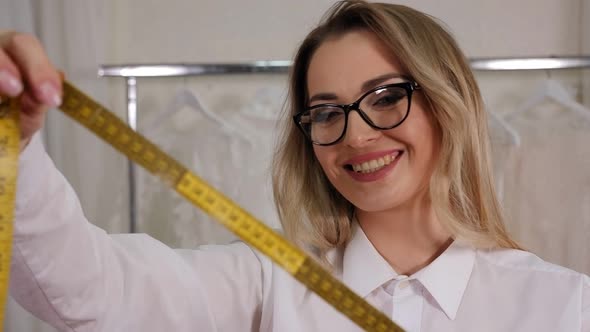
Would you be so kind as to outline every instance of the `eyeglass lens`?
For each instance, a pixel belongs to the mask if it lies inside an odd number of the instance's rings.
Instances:
[[[367,94],[360,102],[358,107],[369,119],[374,127],[381,129],[388,129],[397,125],[406,117],[409,107],[408,92],[404,87],[395,87],[382,88]],[[329,144],[334,142],[341,137],[346,127],[346,113],[344,109],[340,107],[327,105],[316,108],[312,108],[302,116],[300,121],[301,125],[313,142],[320,144]]]

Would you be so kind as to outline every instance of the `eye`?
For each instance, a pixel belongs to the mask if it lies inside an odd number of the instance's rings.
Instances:
[[[323,107],[321,108],[313,109],[310,115],[312,123],[327,124],[335,122],[344,117],[344,113],[341,109],[333,107]]]
[[[402,100],[406,95],[405,91],[395,90],[383,90],[377,93],[371,104],[374,108],[386,108],[394,106]]]

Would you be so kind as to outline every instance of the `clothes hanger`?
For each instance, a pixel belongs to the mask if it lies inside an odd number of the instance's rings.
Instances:
[[[486,112],[490,117],[490,122],[496,124],[508,138],[511,145],[516,146],[516,147],[520,146],[521,140],[520,136],[517,131],[504,120],[496,112],[492,111],[486,106]],[[484,97],[484,105],[488,105]]]
[[[250,138],[241,130],[233,126],[227,121],[221,118],[202,104],[198,97],[190,90],[184,87],[173,97],[172,101],[166,109],[152,119],[145,127],[149,130],[154,130],[162,123],[185,107],[187,107],[198,112],[214,122],[223,130],[229,134],[237,136],[246,141],[252,143]]]
[[[521,138],[517,131],[504,120],[494,111],[488,111],[487,113],[491,116],[491,121],[495,123],[502,129],[509,139],[511,145],[518,147],[521,143]]]
[[[254,95],[251,99],[248,104],[243,107],[243,113],[270,120],[276,120],[280,115],[280,111],[284,108],[285,92],[284,88],[273,86],[271,87],[262,87],[256,90]]]
[[[516,115],[524,113],[534,108],[547,99],[549,99],[563,106],[568,110],[574,113],[584,119],[590,121],[590,109],[581,104],[569,93],[564,85],[558,81],[551,78],[548,73],[548,76],[539,86],[528,100],[517,110],[506,115],[505,120],[512,120]]]

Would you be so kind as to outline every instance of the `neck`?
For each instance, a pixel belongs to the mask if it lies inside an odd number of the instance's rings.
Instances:
[[[444,229],[437,219],[429,199],[423,198],[413,203],[390,210],[377,212],[371,212],[356,210],[356,215],[360,226],[377,251],[381,254],[398,274],[411,275],[429,264],[445,250],[452,242],[450,233]]]

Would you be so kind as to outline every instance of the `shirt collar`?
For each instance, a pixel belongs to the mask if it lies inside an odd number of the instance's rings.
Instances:
[[[428,291],[448,317],[451,320],[455,319],[458,309],[471,276],[475,260],[475,248],[455,240],[445,251],[430,264],[414,274],[412,277],[416,278]]]
[[[342,277],[344,282],[354,291],[362,297],[366,297],[374,290],[386,282],[397,276],[397,274],[385,259],[381,256],[368,239],[363,231],[357,222],[352,222],[352,237],[344,251],[342,266]]]
[[[445,251],[430,264],[410,277],[412,279],[417,279],[424,286],[450,319],[454,319],[471,275],[475,259],[475,249],[458,241],[454,241]],[[355,222],[353,226],[353,234],[351,239],[344,251],[342,265],[342,277],[344,282],[354,291],[364,298],[373,291],[398,275],[385,259],[381,256],[366,236],[360,226]]]

